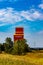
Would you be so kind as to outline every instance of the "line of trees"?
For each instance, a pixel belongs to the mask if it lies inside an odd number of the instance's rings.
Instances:
[[[1,54],[4,50],[5,53],[15,54],[19,55],[24,54],[26,54],[29,50],[30,49],[28,44],[27,43],[26,39],[18,40],[17,39],[14,43],[10,37],[9,38],[7,37],[5,41],[5,43],[1,44],[0,42],[0,52]]]

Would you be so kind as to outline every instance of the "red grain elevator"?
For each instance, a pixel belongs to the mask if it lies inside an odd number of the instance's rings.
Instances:
[[[14,41],[24,39],[24,28],[22,27],[16,27],[15,29],[14,40]]]

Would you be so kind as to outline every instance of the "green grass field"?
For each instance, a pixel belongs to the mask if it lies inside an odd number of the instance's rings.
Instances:
[[[4,54],[0,54],[0,65],[43,65],[43,53],[39,53],[35,52],[37,53],[27,53],[27,54],[23,56],[13,55],[2,53]]]

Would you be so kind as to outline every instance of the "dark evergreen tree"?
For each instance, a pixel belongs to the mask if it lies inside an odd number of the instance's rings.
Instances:
[[[0,42],[0,53],[2,52],[2,48],[1,50],[2,44]]]

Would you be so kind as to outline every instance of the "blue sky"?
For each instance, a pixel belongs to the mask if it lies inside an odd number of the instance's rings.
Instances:
[[[5,41],[6,36],[7,37],[11,37],[13,41],[13,36],[15,32],[15,28],[18,27],[24,27],[24,36],[26,40],[27,38],[27,43],[28,43],[30,47],[43,47],[43,0],[0,0],[0,43],[6,42]]]

